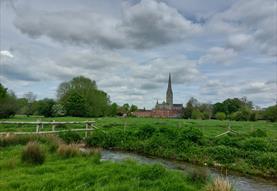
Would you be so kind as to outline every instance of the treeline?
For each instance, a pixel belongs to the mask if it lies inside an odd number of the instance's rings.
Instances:
[[[184,109],[184,113],[183,117],[187,119],[213,119],[224,120],[226,119],[240,121],[249,121],[264,120],[268,120],[273,122],[277,122],[277,105],[271,106],[264,109],[260,109],[254,108],[253,103],[245,98],[229,98],[223,101],[224,102],[219,102],[214,104],[200,103],[196,98],[191,98],[187,103]]]
[[[101,117],[106,116],[129,115],[133,112],[137,110],[137,106],[133,105],[125,104],[122,107],[115,103],[111,103],[110,99],[107,93],[97,88],[96,82],[82,76],[74,78],[71,80],[60,84],[57,90],[57,99],[52,99],[46,98],[41,100],[37,100],[35,95],[31,92],[25,94],[23,98],[16,98],[15,94],[7,90],[4,86],[0,84],[0,118],[7,118],[16,114],[27,115],[27,116],[34,115],[41,115],[47,117],[73,116],[80,117]]]

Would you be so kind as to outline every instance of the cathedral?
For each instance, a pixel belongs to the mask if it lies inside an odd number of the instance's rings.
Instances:
[[[173,101],[173,94],[171,80],[171,74],[169,74],[168,85],[166,93],[166,101],[160,103],[157,101],[155,108],[151,110],[139,110],[133,113],[135,116],[140,117],[154,117],[173,118],[177,118],[182,116],[183,110],[183,105],[181,104],[174,104]]]

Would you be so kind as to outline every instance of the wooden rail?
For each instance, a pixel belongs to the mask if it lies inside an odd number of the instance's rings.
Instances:
[[[79,122],[75,121],[67,122],[61,122],[51,121],[53,122],[39,121],[39,120],[35,122],[25,122],[7,121],[0,121],[0,124],[5,124],[24,125],[36,125],[36,131],[34,132],[0,132],[0,135],[17,134],[17,135],[32,134],[49,134],[63,132],[73,131],[78,132],[85,131],[85,137],[87,137],[89,131],[92,131],[96,129],[95,122],[96,121],[87,121]],[[76,129],[62,130],[58,130],[57,132],[56,127],[58,125],[63,125],[66,124],[83,124],[85,125],[85,129]],[[44,125],[52,125],[52,130],[50,131],[41,131],[39,130],[44,128]]]

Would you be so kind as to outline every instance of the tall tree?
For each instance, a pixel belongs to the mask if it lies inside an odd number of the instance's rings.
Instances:
[[[15,115],[17,108],[16,102],[16,98],[14,94],[15,93],[9,92],[0,82],[0,118],[7,118],[11,116]]]
[[[107,115],[108,113],[110,103],[109,96],[103,91],[97,89],[97,87],[96,82],[91,80],[88,78],[81,76],[79,76],[74,78],[70,81],[61,83],[57,91],[57,94],[58,100],[64,107],[66,111],[66,113],[72,115],[74,114],[81,115],[76,112],[69,112],[68,109],[73,107],[68,106],[70,105],[68,104],[72,104],[77,107],[72,101],[73,98],[79,100],[83,99],[82,106],[83,107],[85,108],[85,113],[82,113],[83,116],[88,116],[97,117]]]

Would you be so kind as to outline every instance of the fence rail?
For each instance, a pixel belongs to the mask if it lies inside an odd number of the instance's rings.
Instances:
[[[85,137],[87,137],[89,131],[92,131],[96,129],[97,128],[95,125],[95,121],[82,121],[84,122],[77,121],[59,122],[54,121],[50,122],[43,121],[29,122],[8,121],[7,121],[0,121],[0,124],[5,124],[24,125],[36,125],[36,131],[34,132],[0,132],[0,135],[5,135],[14,134],[18,135],[31,134],[50,134],[64,132],[72,131],[79,132],[85,131]],[[56,126],[59,125],[64,125],[66,124],[83,124],[85,128],[83,129],[76,129],[60,130],[56,130]],[[40,131],[40,129],[44,129],[44,125],[52,125],[52,130],[50,131]]]

